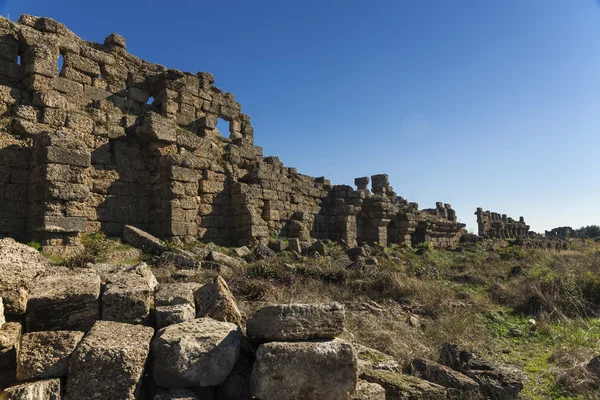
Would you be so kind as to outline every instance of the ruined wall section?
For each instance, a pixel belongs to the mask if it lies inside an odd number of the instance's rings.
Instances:
[[[505,239],[528,238],[530,226],[526,224],[523,217],[520,217],[518,221],[506,215],[488,211],[484,211],[479,207],[475,213],[477,217],[478,229],[478,234],[484,238],[499,239]]]

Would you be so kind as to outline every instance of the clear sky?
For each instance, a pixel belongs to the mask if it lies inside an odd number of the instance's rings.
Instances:
[[[82,38],[100,42],[114,31],[126,37],[129,52],[145,59],[188,72],[208,71],[214,74],[217,86],[234,94],[254,123],[256,144],[263,147],[265,155],[278,155],[284,163],[312,176],[324,176],[336,184],[353,184],[354,178],[386,172],[397,193],[427,209],[439,200],[453,205],[460,219],[472,229],[476,227],[474,212],[478,206],[515,217],[523,216],[536,232],[564,225],[600,224],[600,4],[593,0],[375,0],[371,1],[339,0],[254,0],[206,1],[104,0],[99,2],[64,0],[0,0],[0,13],[15,20],[23,13],[48,16],[61,21]]]

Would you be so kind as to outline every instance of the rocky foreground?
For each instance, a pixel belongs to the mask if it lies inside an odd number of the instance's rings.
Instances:
[[[275,400],[484,399],[510,399],[519,397],[526,375],[517,368],[489,360],[455,344],[448,343],[439,348],[439,356],[432,359],[416,358],[402,366],[391,356],[359,343],[346,328],[346,309],[341,303],[284,304],[263,305],[247,316],[242,312],[225,279],[231,270],[246,265],[246,258],[270,258],[275,252],[266,246],[235,248],[228,256],[211,245],[193,252],[166,248],[164,243],[137,229],[127,227],[124,241],[155,256],[156,266],[168,265],[172,276],[190,276],[199,269],[209,269],[215,273],[204,282],[157,279],[151,267],[144,263],[128,265],[90,263],[79,267],[54,265],[34,249],[10,239],[0,239],[0,383],[3,399],[198,399],[236,400],[249,399]],[[323,244],[316,242],[300,251],[315,257],[325,251]],[[361,262],[364,249],[348,249],[348,254]],[[589,367],[593,372],[598,360]]]

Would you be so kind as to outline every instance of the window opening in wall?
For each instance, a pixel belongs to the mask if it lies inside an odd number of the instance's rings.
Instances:
[[[229,122],[221,118],[218,118],[217,124],[216,128],[221,135],[221,136],[225,137],[229,137]]]
[[[61,75],[64,64],[64,59],[62,54],[59,54],[58,61],[57,60],[58,66],[58,70],[59,76]]]
[[[154,98],[153,96],[149,96],[148,100],[146,104],[152,105],[154,102]]]
[[[20,54],[19,56],[18,54],[16,63],[19,65],[21,65],[22,62]]]

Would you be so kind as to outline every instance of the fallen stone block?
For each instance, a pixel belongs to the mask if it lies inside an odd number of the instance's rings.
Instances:
[[[11,400],[61,400],[61,386],[60,379],[51,379],[49,380],[44,380],[40,381],[23,383],[7,388],[4,390],[2,399]]]
[[[415,359],[411,361],[409,368],[412,374],[428,381],[438,384],[447,388],[450,396],[454,398],[473,398],[479,396],[479,386],[474,380],[463,374],[435,362],[423,359]]]
[[[26,310],[28,295],[31,283],[35,277],[45,271],[45,265],[46,261],[40,253],[31,247],[19,243],[10,238],[0,239],[0,295],[3,299],[5,314],[24,314]]]
[[[169,268],[172,267],[176,269],[193,270],[197,270],[202,267],[202,262],[195,257],[193,253],[187,251],[176,249],[176,250],[164,252],[159,259],[157,263],[157,267]]]
[[[85,333],[76,331],[45,331],[24,334],[21,339],[20,347],[17,359],[17,380],[22,381],[40,379],[58,378],[66,376],[71,355],[83,337]]]
[[[351,343],[340,340],[331,341],[299,342],[274,342],[261,345],[258,350],[251,380],[251,389],[254,396],[261,399],[312,400],[347,400],[354,391],[357,383],[357,363]]]
[[[232,268],[242,268],[246,265],[246,261],[242,259],[229,256],[225,254],[215,251],[213,251],[208,255],[207,260]]]
[[[116,399],[133,400],[138,398],[140,385],[149,351],[150,344],[154,331],[151,327],[147,327],[116,322],[98,321],[77,347],[70,360],[66,395],[66,399],[88,399],[93,400]]]
[[[33,282],[28,300],[26,318],[28,331],[65,330],[88,331],[99,317],[100,277],[91,271],[87,270],[78,270],[56,269],[53,273],[39,277]]]
[[[357,385],[355,391],[350,398],[352,400],[386,400],[386,396],[385,389],[381,385],[374,383],[370,383],[366,381],[359,380]]]
[[[359,369],[361,372],[365,370],[386,370],[394,372],[399,372],[401,369],[399,363],[391,356],[372,348],[358,344],[354,344],[355,351],[357,355]]]
[[[22,328],[20,323],[12,322],[7,322],[0,329],[0,388],[9,386],[16,380],[16,365],[17,355],[19,348]]]
[[[231,323],[216,321],[209,318],[200,318],[174,325],[167,326],[159,331],[152,344],[152,351],[155,358],[153,362],[153,377],[156,384],[164,388],[191,387],[199,387],[212,386],[221,384],[232,370],[240,352],[243,335],[239,327]]]
[[[175,283],[171,284],[160,284],[154,294],[154,301],[156,313],[156,325],[157,329],[187,321],[196,318],[196,309],[194,299],[194,294],[202,285],[195,283]]]
[[[133,273],[138,275],[146,280],[149,287],[153,290],[158,286],[158,282],[154,274],[150,268],[146,263],[142,262],[132,266],[126,266],[106,263],[92,264],[88,264],[87,267],[92,269],[100,276],[102,283],[106,283],[107,279],[111,276],[118,273]]]
[[[236,256],[241,258],[249,256],[253,252],[246,246],[242,246],[240,247],[234,248],[233,251],[235,252]]]
[[[147,253],[158,254],[162,253],[165,249],[161,241],[157,238],[142,230],[126,224],[123,231],[122,238],[124,242]]]
[[[306,340],[320,338],[333,338],[342,332],[344,325],[344,307],[336,302],[329,304],[295,304],[266,306],[256,311],[249,319],[247,325],[247,335],[251,338],[263,341],[285,341]]]
[[[129,272],[122,272],[108,277],[106,283],[106,288],[102,296],[102,320],[135,324],[147,323],[150,313],[150,307],[153,302],[153,293],[148,284],[148,280],[142,276]]]
[[[276,257],[276,253],[273,250],[266,246],[262,244],[258,244],[253,250],[253,255],[256,260],[263,260],[270,259]]]
[[[230,322],[240,326],[243,324],[244,319],[238,307],[234,297],[225,281],[219,276],[218,276],[195,292],[196,317],[209,317],[219,321]]]
[[[378,384],[382,386],[386,393],[386,399],[391,400],[414,399],[420,399],[443,400],[447,398],[447,392],[444,387],[413,376],[382,370],[369,370],[362,373],[360,378],[368,382]]]

